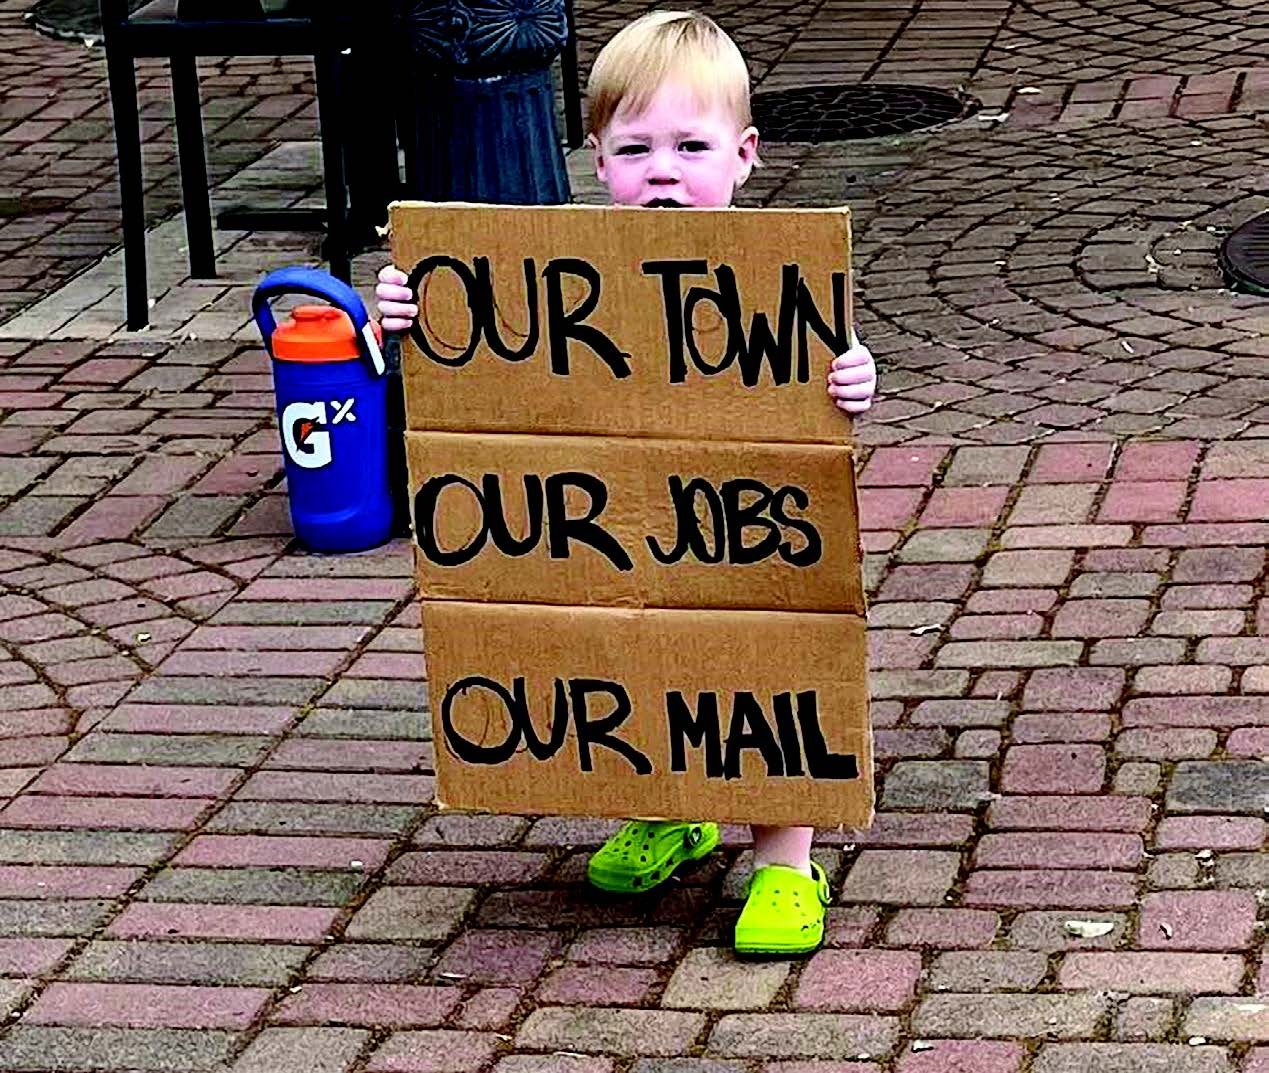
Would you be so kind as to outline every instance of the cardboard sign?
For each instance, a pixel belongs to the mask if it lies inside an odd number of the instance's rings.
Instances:
[[[431,691],[442,798],[446,804],[514,813],[554,814],[569,806],[589,815],[671,817],[782,824],[867,822],[857,798],[872,762],[865,695],[858,687],[865,673],[864,620],[850,615],[744,611],[636,610],[433,601],[424,603],[424,628],[434,683]]]
[[[392,207],[393,260],[410,273],[422,314],[404,349],[411,497],[437,753],[438,799],[443,805],[505,812],[711,819],[765,823],[865,826],[872,818],[872,752],[867,709],[865,608],[849,420],[826,397],[827,363],[851,344],[847,210],[726,211],[487,207],[398,203]]]
[[[848,425],[824,392],[828,361],[850,346],[848,210],[683,210],[601,209],[591,207],[503,208],[402,203],[391,215],[394,262],[408,272],[422,311],[413,331],[405,373],[408,426],[420,430],[553,433],[660,437],[666,439],[841,443]]]
[[[410,471],[420,476],[412,498],[420,589],[428,599],[495,599],[511,602],[630,607],[796,609],[864,612],[859,545],[854,531],[830,523],[850,515],[856,501],[852,450],[846,446],[714,443],[593,437],[407,433]]]

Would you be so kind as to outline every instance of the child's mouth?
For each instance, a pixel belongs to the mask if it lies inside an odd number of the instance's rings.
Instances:
[[[683,207],[681,203],[673,199],[658,198],[646,202],[644,207],[674,208]]]

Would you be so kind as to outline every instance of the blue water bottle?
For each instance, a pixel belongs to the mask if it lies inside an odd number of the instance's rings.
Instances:
[[[294,532],[302,543],[316,552],[348,552],[364,550],[386,543],[393,531],[393,503],[389,484],[385,365],[378,337],[360,298],[351,287],[320,270],[292,266],[267,275],[253,294],[253,313],[271,357],[277,407]],[[331,305],[299,305],[284,323],[277,326],[270,305],[272,298],[299,293],[323,299]]]

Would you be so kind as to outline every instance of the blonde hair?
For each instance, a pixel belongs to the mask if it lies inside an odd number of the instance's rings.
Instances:
[[[589,109],[588,131],[600,137],[619,108],[641,113],[661,86],[670,81],[682,82],[701,103],[719,104],[729,109],[742,129],[750,125],[750,79],[745,61],[734,41],[710,18],[697,12],[664,10],[648,13],[623,28],[604,46],[593,64],[587,88]]]

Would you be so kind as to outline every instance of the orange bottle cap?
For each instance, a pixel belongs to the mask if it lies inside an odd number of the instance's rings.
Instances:
[[[346,313],[329,305],[299,305],[292,310],[288,319],[277,327],[272,338],[273,357],[278,360],[311,363],[334,362],[358,359],[360,355],[353,323]]]

